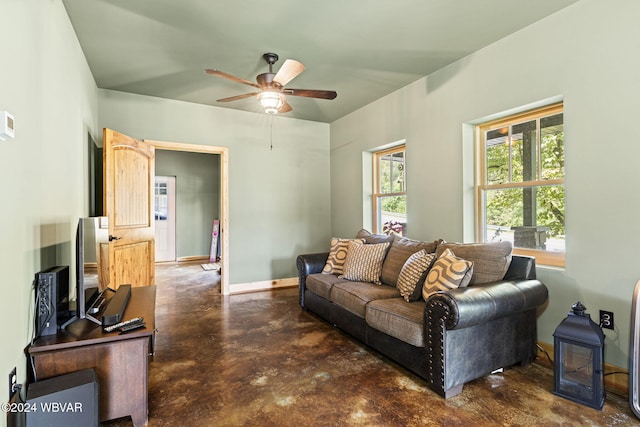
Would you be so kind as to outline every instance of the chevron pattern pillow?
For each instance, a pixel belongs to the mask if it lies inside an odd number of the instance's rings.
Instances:
[[[356,241],[352,241],[348,243],[348,250],[343,273],[340,277],[351,281],[357,281],[372,282],[378,285],[381,285],[380,277],[382,269],[382,264],[390,243],[366,244]]]
[[[353,240],[363,243],[365,239],[347,239],[337,238],[333,237],[330,242],[330,252],[326,263],[322,271],[325,274],[343,274],[344,265],[347,255],[348,247],[348,243]]]
[[[473,262],[456,257],[450,249],[446,249],[436,260],[425,279],[422,292],[423,297],[426,301],[429,296],[439,291],[446,291],[467,286],[470,282],[473,271]]]
[[[436,253],[429,253],[424,249],[421,250],[411,255],[404,264],[400,272],[396,286],[400,292],[405,301],[409,302],[419,300],[422,290],[418,285],[424,281],[427,272],[436,258]]]

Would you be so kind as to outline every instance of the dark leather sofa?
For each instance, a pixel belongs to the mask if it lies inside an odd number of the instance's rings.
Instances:
[[[327,262],[328,252],[297,256],[297,265],[299,280],[299,303],[303,309],[314,313],[358,340],[426,380],[431,389],[446,399],[461,393],[465,383],[489,374],[495,370],[516,364],[527,365],[535,359],[537,352],[537,309],[545,303],[548,295],[547,288],[536,278],[534,258],[514,255],[503,280],[437,293],[424,300],[408,303],[401,298],[388,299],[383,295],[379,301],[374,297],[366,304],[367,310],[373,310],[376,305],[385,305],[387,310],[414,310],[415,338],[398,339],[394,331],[384,332],[370,325],[366,316],[359,315],[322,295],[313,292],[307,285],[309,278],[318,276]],[[331,286],[337,286],[339,279],[328,278]],[[385,290],[372,288],[373,293]],[[411,311],[404,317],[411,318]]]

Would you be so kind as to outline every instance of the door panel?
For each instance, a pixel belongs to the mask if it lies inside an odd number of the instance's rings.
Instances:
[[[113,257],[114,261],[111,276],[115,278],[115,283],[122,284],[131,284],[135,286],[149,284],[154,280],[149,268],[131,268],[131,266],[140,266],[145,264],[150,257],[153,250],[153,241],[142,241],[138,242],[133,242],[129,244],[113,244]]]
[[[104,129],[104,156],[105,216],[108,216],[110,241],[108,245],[109,287],[116,289],[122,284],[130,284],[134,286],[145,286],[154,284],[154,239],[153,198],[155,167],[155,152],[153,146],[109,129]]]

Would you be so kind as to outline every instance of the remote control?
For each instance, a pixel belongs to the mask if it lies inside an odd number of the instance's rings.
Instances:
[[[146,323],[144,322],[140,322],[142,323],[133,323],[123,326],[119,329],[121,334],[140,328],[142,328],[146,327]]]
[[[135,324],[142,324],[145,320],[141,317],[138,317],[125,321],[112,325],[105,327],[104,330],[106,332],[112,332],[128,325]]]

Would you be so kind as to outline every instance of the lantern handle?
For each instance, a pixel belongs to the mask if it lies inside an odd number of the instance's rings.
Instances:
[[[571,306],[571,309],[574,314],[580,316],[584,316],[586,309],[586,307],[579,301],[577,302]]]

